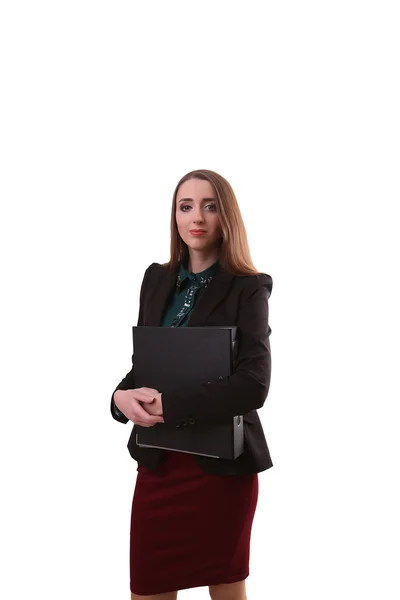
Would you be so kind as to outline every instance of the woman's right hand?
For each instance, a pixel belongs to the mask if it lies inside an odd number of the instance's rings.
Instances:
[[[136,389],[122,390],[116,390],[114,393],[114,402],[118,409],[130,420],[135,424],[144,427],[151,427],[158,423],[164,423],[164,420],[162,416],[157,416],[151,415],[139,404],[142,402],[152,403],[154,399],[151,397],[140,388],[134,388]]]

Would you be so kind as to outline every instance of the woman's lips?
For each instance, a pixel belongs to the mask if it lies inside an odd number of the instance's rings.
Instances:
[[[207,232],[203,231],[190,230],[190,232],[192,235],[197,236],[203,235]]]

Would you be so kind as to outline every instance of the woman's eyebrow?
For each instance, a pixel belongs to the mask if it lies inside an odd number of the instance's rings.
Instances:
[[[191,202],[194,200],[191,198],[183,198],[179,200],[179,204],[181,202],[187,201]],[[204,198],[203,197],[202,202],[209,201],[214,201],[217,199],[215,198],[209,197],[211,198]]]

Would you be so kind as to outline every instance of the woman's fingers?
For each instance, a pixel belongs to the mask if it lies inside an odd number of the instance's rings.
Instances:
[[[135,415],[135,422],[138,420],[149,425],[149,426],[153,425],[158,422],[163,422],[163,421],[162,417],[149,415],[144,408],[141,407],[139,403],[137,403],[133,410]]]
[[[146,423],[139,420],[135,420],[134,423],[135,424],[144,427],[151,427],[158,423],[164,423],[164,421],[158,420],[154,422],[150,423]]]
[[[151,424],[145,423],[138,421],[136,421],[135,424],[140,426],[149,428],[150,427],[154,426],[157,423],[153,423]],[[159,422],[161,422],[160,420]]]
[[[150,403],[154,401],[155,394],[158,393],[157,390],[153,390],[149,388],[138,388],[134,390],[133,391],[133,395],[135,399],[141,402]]]
[[[142,388],[138,388],[134,391],[138,391],[142,393],[145,399],[142,401],[147,402],[152,402],[154,398],[159,392],[158,390],[152,388],[144,387],[140,387]]]
[[[160,413],[161,411],[155,409],[150,410],[150,406],[155,400],[155,395],[159,393],[157,390],[150,388],[144,387],[120,391],[122,398],[118,406],[118,407],[133,423],[145,427],[151,427],[158,423],[164,423],[163,417]],[[146,404],[149,408],[150,412],[144,409],[141,403]],[[158,412],[158,414],[149,414],[152,413]]]

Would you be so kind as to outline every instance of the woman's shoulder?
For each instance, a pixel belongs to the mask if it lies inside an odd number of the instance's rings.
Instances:
[[[266,287],[271,295],[273,285],[273,281],[272,276],[267,273],[262,272],[258,272],[253,274],[239,275],[235,275],[235,277],[240,283],[244,287],[251,292],[258,290],[259,288]]]
[[[256,289],[265,285],[272,289],[273,284],[273,280],[270,274],[262,271],[257,271],[253,273],[246,273],[242,275],[235,275],[234,277],[243,283],[247,287],[251,288]]]
[[[148,280],[152,276],[157,279],[161,276],[170,274],[172,275],[177,274],[172,272],[167,263],[162,263],[154,262],[149,265],[145,271],[144,276],[144,280]]]
[[[263,272],[257,272],[257,273],[241,275],[236,276],[238,277],[249,282],[254,282],[258,283],[262,285],[267,282],[273,282],[272,277],[270,274]]]
[[[147,268],[145,272],[145,274],[154,270],[155,269],[164,267],[163,266],[163,265],[159,263],[156,262],[152,262]]]

